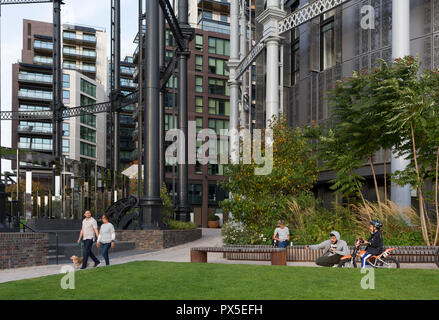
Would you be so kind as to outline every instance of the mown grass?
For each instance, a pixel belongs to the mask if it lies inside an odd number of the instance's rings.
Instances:
[[[23,299],[40,300],[64,299],[111,300],[128,299],[169,300],[254,300],[282,300],[339,299],[344,300],[381,299],[439,299],[439,270],[394,269],[386,270],[375,270],[375,290],[365,290],[361,288],[361,280],[367,274],[362,274],[360,269],[349,269],[248,265],[185,263],[161,262],[150,261],[146,262],[136,262],[75,272],[75,290],[63,290],[60,285],[63,274],[49,276],[0,284],[0,299],[7,300]]]

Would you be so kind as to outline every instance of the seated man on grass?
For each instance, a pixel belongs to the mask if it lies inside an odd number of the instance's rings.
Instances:
[[[323,242],[317,245],[306,246],[306,249],[316,250],[319,249],[324,249],[323,255],[316,260],[316,264],[320,266],[332,267],[337,265],[342,257],[349,254],[349,250],[346,242],[340,239],[340,234],[336,231],[332,231],[330,234],[330,239]]]

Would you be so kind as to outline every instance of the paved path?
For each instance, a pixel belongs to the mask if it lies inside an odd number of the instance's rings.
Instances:
[[[111,264],[113,265],[136,261],[158,261],[181,262],[190,262],[190,248],[200,246],[222,246],[222,242],[220,229],[202,229],[202,238],[192,242],[166,249],[157,251],[150,251],[146,252],[137,250],[130,251],[130,252],[110,254]],[[62,267],[67,265],[72,267],[72,263],[67,262],[59,265],[51,265],[0,270],[0,283],[24,279],[35,278],[60,273]],[[222,257],[222,253],[209,253],[208,261],[212,263],[239,264],[271,265],[271,261],[249,261],[227,260]],[[401,268],[437,269],[436,265],[432,263],[424,264],[401,264]],[[287,262],[287,266],[298,266],[317,267],[313,262]],[[104,262],[101,256],[101,263],[100,267],[104,267]]]

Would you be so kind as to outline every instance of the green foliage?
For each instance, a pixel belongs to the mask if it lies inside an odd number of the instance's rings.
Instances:
[[[287,206],[289,201],[294,200],[305,206],[311,206],[315,205],[314,195],[311,191],[317,179],[318,172],[316,159],[313,153],[312,146],[310,142],[314,128],[301,128],[293,129],[287,125],[285,118],[281,118],[272,125],[273,135],[273,165],[271,173],[266,175],[255,175],[255,169],[261,167],[252,160],[252,164],[231,164],[226,167],[226,175],[230,177],[229,181],[222,182],[221,186],[226,190],[232,193],[232,198],[221,202],[220,205],[224,212],[231,212],[236,221],[246,226],[246,232],[250,232],[249,241],[257,241],[258,237],[265,230],[274,226],[278,219],[288,220]]]
[[[195,224],[191,222],[185,222],[174,220],[168,220],[167,224],[170,229],[173,230],[190,230],[195,229],[197,228]]]
[[[220,218],[216,215],[214,214],[210,214],[208,217],[208,221],[219,221]]]
[[[163,206],[163,213],[162,211],[163,220],[162,218],[163,223],[168,224],[170,223],[174,216],[174,208],[172,200],[169,195],[165,184],[164,183],[160,189],[160,196],[162,200]]]

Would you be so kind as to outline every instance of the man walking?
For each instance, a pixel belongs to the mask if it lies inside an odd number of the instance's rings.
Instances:
[[[91,213],[88,209],[84,214],[85,218],[82,223],[82,228],[78,240],[79,245],[82,236],[84,245],[83,258],[83,263],[81,269],[86,269],[88,257],[90,256],[95,263],[94,267],[99,266],[100,262],[93,253],[91,249],[93,244],[95,235],[99,237],[98,229],[96,220],[91,216]]]
[[[322,266],[330,267],[338,264],[342,256],[349,254],[349,250],[346,242],[340,239],[340,234],[336,231],[332,231],[330,234],[330,239],[323,242],[317,245],[306,246],[306,248],[311,250],[322,249],[324,250],[323,255],[316,260],[316,264]]]

